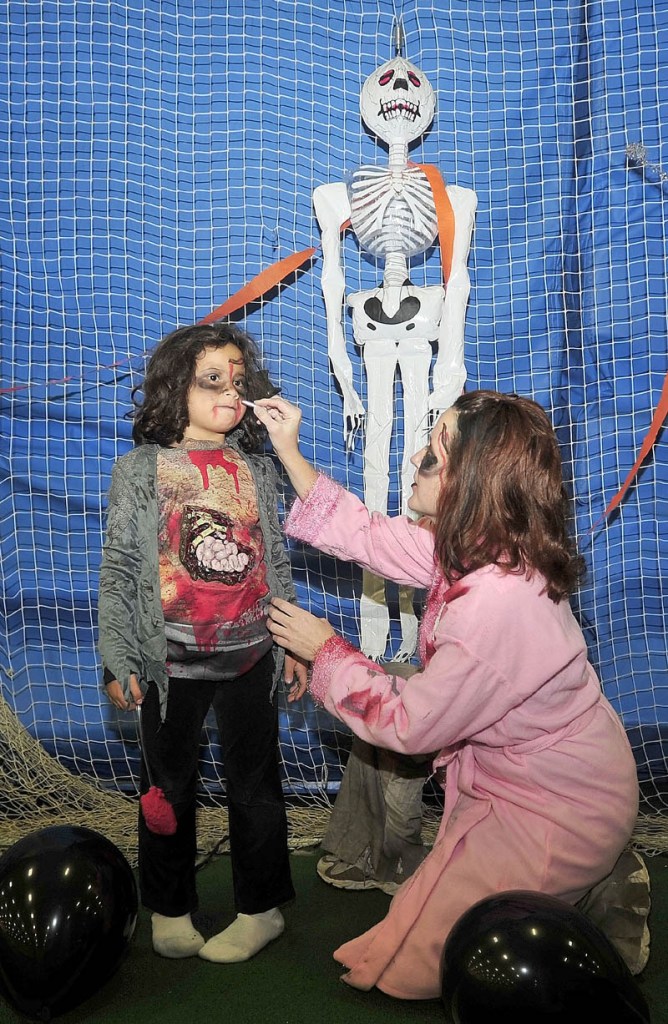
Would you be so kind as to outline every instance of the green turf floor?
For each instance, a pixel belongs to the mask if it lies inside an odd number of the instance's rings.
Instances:
[[[285,908],[286,930],[283,936],[246,964],[215,966],[197,958],[173,962],[154,955],[150,945],[150,922],[144,910],[125,960],[112,978],[89,1001],[54,1019],[62,1024],[283,1024],[412,1024],[445,1024],[445,1015],[439,1000],[412,1002],[394,1000],[377,991],[365,993],[354,990],[338,981],[343,970],[331,958],[332,949],[377,922],[384,914],[390,898],[377,891],[354,893],[335,890],[320,881],[315,872],[318,851],[293,854],[292,863],[297,900]],[[667,1024],[668,1012],[668,856],[648,859],[653,889],[653,905],[651,918],[652,950],[649,965],[637,981],[650,1005],[652,1024]],[[197,922],[207,937],[226,926],[233,916],[229,857],[220,857],[208,864],[198,874],[201,907]],[[0,1000],[0,1024],[19,1024],[26,1021],[7,1003]]]

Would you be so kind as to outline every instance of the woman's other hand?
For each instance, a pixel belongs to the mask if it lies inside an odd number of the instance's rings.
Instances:
[[[335,631],[327,620],[319,618],[291,603],[279,598],[274,597],[270,605],[268,619],[268,627],[275,641],[295,656],[309,662],[313,660],[318,651],[329,638],[335,635]]]

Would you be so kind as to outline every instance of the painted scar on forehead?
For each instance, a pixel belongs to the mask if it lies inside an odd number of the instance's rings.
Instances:
[[[197,376],[196,381],[196,386],[202,390],[218,392],[226,390],[230,384],[234,384],[235,378],[239,376],[244,376],[244,380],[243,384],[244,388],[246,383],[244,374],[245,366],[243,359],[234,360],[230,359],[228,362],[228,380],[220,380],[214,381],[210,380],[211,375],[216,374],[220,375],[220,371],[214,366],[212,366]]]

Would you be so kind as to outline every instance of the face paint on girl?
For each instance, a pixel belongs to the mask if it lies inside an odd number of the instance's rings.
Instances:
[[[231,342],[219,348],[207,347],[197,359],[193,384],[187,394],[189,423],[184,436],[188,439],[213,441],[224,443],[226,434],[235,428],[246,413],[246,408],[240,401],[248,393],[243,356],[239,348]]]

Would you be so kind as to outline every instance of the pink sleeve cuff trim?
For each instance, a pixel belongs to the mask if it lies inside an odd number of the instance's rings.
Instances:
[[[331,518],[344,488],[328,477],[320,473],[315,483],[304,500],[296,500],[285,523],[285,532],[289,536],[311,544],[316,540],[324,524]]]
[[[324,643],[317,653],[312,665],[308,689],[314,700],[324,706],[326,696],[330,686],[332,674],[341,661],[352,654],[357,654],[363,656],[355,646],[336,633]]]

